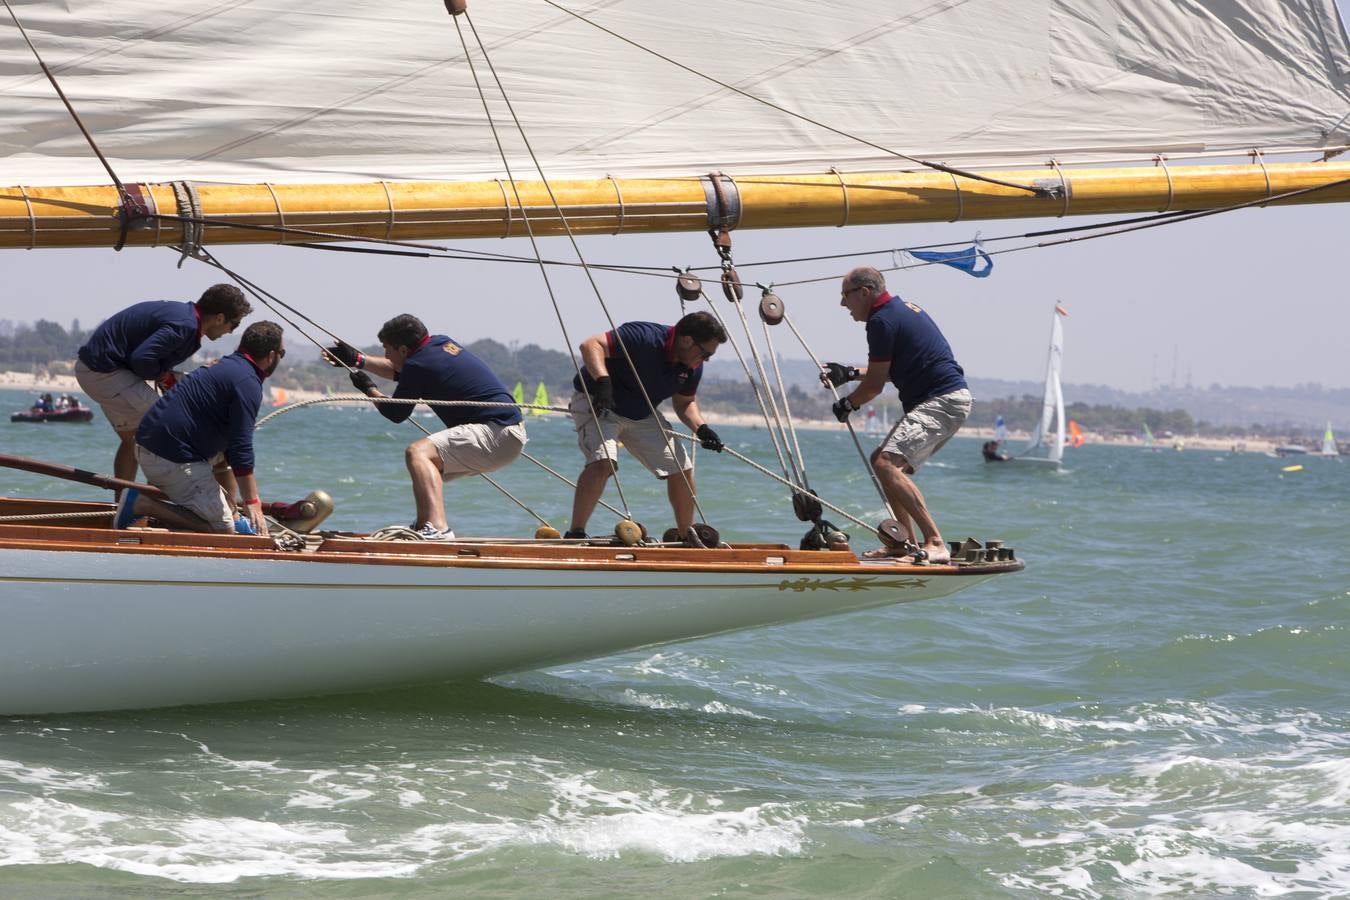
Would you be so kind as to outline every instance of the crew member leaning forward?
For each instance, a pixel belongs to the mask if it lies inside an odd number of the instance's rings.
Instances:
[[[882,274],[872,267],[858,267],[845,276],[841,284],[841,304],[855,321],[866,323],[868,365],[861,370],[836,363],[826,363],[820,376],[822,383],[838,387],[858,379],[863,383],[833,405],[836,417],[843,423],[849,415],[881,393],[888,379],[897,387],[904,413],[870,459],[888,501],[912,542],[915,522],[924,537],[921,546],[931,563],[949,562],[951,556],[919,489],[910,477],[955,434],[970,413],[972,401],[961,366],[956,362],[948,342],[926,311],[887,292]],[[905,552],[885,547],[865,553],[865,557],[904,556]]]
[[[659,479],[665,480],[680,539],[695,544],[692,532],[695,508],[692,464],[679,439],[664,434],[672,428],[667,418],[651,409],[670,397],[676,416],[697,435],[703,447],[720,452],[724,444],[704,420],[694,396],[702,376],[702,366],[728,338],[724,329],[712,315],[703,311],[687,314],[673,326],[647,322],[626,322],[613,331],[590,336],[579,347],[584,365],[574,384],[575,391],[569,406],[586,464],[577,481],[570,528],[565,537],[586,537],[585,529],[613,470],[617,470],[619,442]],[[583,378],[591,399],[582,391]]]
[[[265,535],[269,534],[254,473],[253,432],[262,396],[263,380],[274,372],[285,354],[281,325],[263,320],[247,327],[235,352],[186,376],[147,411],[136,432],[136,456],[148,482],[164,491],[171,503],[166,503],[133,490],[125,491],[118,505],[114,527],[125,528],[138,516],[151,516],[174,529],[204,532],[232,532],[237,530]],[[222,456],[231,468],[244,504],[242,511],[249,527],[237,527],[234,500],[213,476],[213,464]]]
[[[173,368],[196,354],[203,337],[213,341],[231,333],[252,310],[240,289],[232,285],[218,284],[207,289],[196,302],[148,301],[133,305],[114,314],[99,325],[79,351],[74,373],[83,391],[96,401],[120,438],[112,469],[116,478],[135,480],[137,468],[135,448],[136,431],[142,417],[159,400],[159,393],[146,382],[152,381],[165,390],[172,387],[177,377]]]
[[[445,335],[429,335],[425,325],[415,316],[404,314],[387,321],[377,334],[386,356],[366,356],[344,342],[327,349],[329,362],[350,368],[352,384],[369,397],[384,397],[368,373],[398,382],[392,397],[445,401],[501,402],[501,406],[434,406],[430,407],[446,428],[410,444],[405,451],[405,461],[412,483],[417,517],[410,527],[426,540],[453,540],[455,535],[448,525],[442,483],[465,476],[497,470],[517,460],[528,442],[521,414],[507,388],[481,359]],[[413,413],[415,403],[376,403],[378,411],[392,422],[403,422]]]

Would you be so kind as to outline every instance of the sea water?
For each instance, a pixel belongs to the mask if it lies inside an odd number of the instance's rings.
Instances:
[[[949,598],[755,631],[478,682],[336,697],[127,712],[0,719],[0,897],[209,894],[213,896],[940,897],[1350,896],[1350,552],[1350,463],[1308,458],[1298,473],[1263,455],[1085,445],[1067,453],[1063,471],[1026,471],[983,463],[978,439],[955,439],[918,476],[946,538],[1004,538],[1028,567]],[[413,518],[401,448],[418,433],[359,408],[312,407],[283,415],[258,432],[259,480],[268,499],[293,500],[322,487],[338,502],[328,526],[368,530]],[[798,541],[803,531],[783,490],[733,459],[700,452],[697,473],[703,514],[730,539]],[[800,432],[810,484],[869,523],[884,512],[846,431]],[[0,451],[108,472],[115,438],[101,416],[91,425],[0,424]],[[446,489],[452,526],[463,535],[531,534],[536,521],[483,482],[458,481]],[[498,479],[542,517],[565,527],[571,489],[522,459]],[[568,421],[531,419],[529,453],[574,478],[581,462]],[[620,476],[636,517],[657,533],[672,523],[662,487],[627,459]],[[101,499],[101,490],[0,469],[0,494]],[[776,469],[764,428],[721,428],[728,445]],[[611,528],[615,516],[600,510],[591,530]],[[857,548],[873,546],[863,529],[849,527]],[[30,398],[0,393],[14,410]]]

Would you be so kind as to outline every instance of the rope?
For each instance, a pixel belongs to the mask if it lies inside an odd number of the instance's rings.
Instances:
[[[497,73],[485,46],[477,32],[471,16],[465,13],[464,17],[469,23],[477,44],[490,71],[524,145],[545,188],[576,256],[583,264],[582,268],[603,311],[619,346],[628,364],[634,373],[638,371],[626,344],[618,334],[616,324],[600,289],[589,266],[585,264],[585,258],[568,221],[554,193],[551,185],[515,112],[514,107]],[[698,517],[706,523],[706,517],[698,500],[687,470],[682,468],[677,472],[688,491]],[[590,393],[578,368],[577,375],[598,429],[599,421]],[[660,415],[641,379],[637,379],[637,385],[652,415]],[[468,46],[464,44],[462,30],[458,23],[458,17],[454,17],[457,31],[460,35],[466,59],[469,59]],[[618,487],[617,466],[611,460],[611,473]],[[675,446],[668,437],[666,443],[668,451],[675,457]],[[479,92],[490,120],[490,112],[480,87]],[[626,510],[628,505],[620,488],[620,496]],[[470,67],[477,85],[477,75],[470,60]],[[502,155],[504,165],[508,165],[504,151]],[[563,319],[558,312],[560,325]],[[533,245],[534,238],[531,230],[531,240]],[[517,189],[512,178],[513,189]],[[525,207],[521,203],[522,215]],[[547,270],[541,264],[541,271]],[[555,300],[555,312],[557,308]]]
[[[790,489],[793,494],[801,493],[801,488],[789,480],[773,472],[752,459],[741,454],[730,447],[724,447],[723,453],[747,465]],[[818,497],[815,497],[823,507],[830,509],[855,524],[871,531],[875,530],[874,526],[866,522],[843,509]],[[674,436],[685,441],[694,441],[699,440],[694,436],[670,432]]]
[[[846,419],[845,423],[862,463],[879,495],[890,518],[895,519],[895,514],[887,497],[866,454],[863,450],[851,421]],[[817,369],[823,371],[824,367],[809,347],[785,312],[783,320],[797,338]],[[829,385],[830,389],[836,400],[841,399],[838,390],[835,386]]]
[[[732,346],[742,367],[765,421],[765,425],[784,475],[788,474],[789,469],[781,446],[762,395],[760,386],[752,374],[742,352],[731,331],[727,329],[725,323],[712,300],[700,288],[700,294],[708,304],[712,313],[728,336],[728,341]]]
[[[591,394],[581,373],[581,366],[572,348],[573,343],[563,317],[530,221],[519,193],[519,189],[484,92],[458,17],[452,16],[464,55],[514,194],[534,253],[561,331],[590,412],[599,431],[599,418]],[[469,22],[471,31],[521,138],[549,195],[551,201],[595,294],[612,326],[613,322],[597,285],[565,216],[540,165],[472,20],[466,11],[464,16]],[[613,480],[627,519],[633,519],[619,478],[617,464],[610,461],[610,475]]]
[[[40,520],[63,519],[77,519],[101,517],[109,517],[115,515],[116,510],[108,510],[104,511],[80,512],[49,513],[41,514],[0,516],[0,523],[6,524]]]

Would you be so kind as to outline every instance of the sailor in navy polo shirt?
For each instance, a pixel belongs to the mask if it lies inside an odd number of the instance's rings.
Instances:
[[[915,539],[913,520],[922,534],[921,548],[931,563],[949,562],[950,554],[918,488],[910,477],[953,436],[968,416],[973,402],[960,365],[956,362],[948,342],[926,311],[887,292],[882,274],[872,267],[858,267],[845,276],[841,285],[841,304],[855,321],[867,323],[868,363],[862,370],[831,362],[822,367],[821,383],[837,387],[861,379],[861,385],[834,404],[834,412],[841,423],[847,421],[849,414],[879,395],[888,380],[897,387],[904,413],[870,458],[888,500],[912,543]],[[866,552],[864,557],[907,556],[903,549],[882,548]]]
[[[387,321],[377,334],[386,356],[366,356],[344,342],[327,349],[329,362],[351,369],[351,382],[369,397],[383,397],[368,373],[398,382],[393,397],[446,401],[501,402],[501,406],[431,406],[446,429],[412,443],[405,450],[405,462],[411,477],[417,516],[411,528],[426,540],[448,540],[456,538],[447,521],[442,483],[467,475],[493,471],[514,462],[523,451],[527,438],[521,414],[508,390],[484,362],[445,335],[430,335],[419,318],[404,314]],[[396,423],[410,417],[416,404],[375,404],[382,416]]]
[[[275,371],[285,354],[281,326],[265,320],[248,326],[236,351],[212,365],[196,369],[156,402],[143,418],[136,432],[136,454],[148,482],[164,491],[172,505],[127,489],[119,502],[114,526],[125,529],[137,516],[150,515],[172,528],[191,531],[268,533],[254,472],[253,432],[262,396],[262,381]],[[232,490],[225,490],[217,481],[212,465],[222,454],[234,475],[248,528],[238,525]]]
[[[138,303],[119,312],[102,322],[79,351],[74,373],[82,389],[99,405],[120,439],[113,466],[114,476],[127,480],[136,478],[135,433],[142,417],[160,396],[147,382],[153,381],[167,390],[177,378],[173,368],[197,353],[203,337],[214,341],[233,331],[252,308],[240,290],[232,285],[218,284],[208,288],[197,302],[153,301]]]
[[[673,326],[647,322],[626,322],[613,331],[592,336],[579,344],[584,366],[574,381],[575,392],[569,405],[586,465],[577,481],[570,529],[565,537],[586,537],[585,528],[612,472],[617,469],[619,442],[659,479],[665,480],[679,536],[690,542],[695,510],[692,465],[679,440],[664,434],[672,428],[667,418],[652,409],[670,397],[675,414],[696,434],[705,448],[721,451],[723,444],[701,415],[694,395],[702,376],[702,365],[728,337],[715,317],[702,311],[685,315]]]

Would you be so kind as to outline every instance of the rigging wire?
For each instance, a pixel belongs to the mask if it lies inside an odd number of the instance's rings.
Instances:
[[[476,89],[514,195],[543,279],[557,320],[574,367],[577,379],[586,398],[588,407],[599,431],[599,417],[595,408],[593,399],[584,379],[572,342],[546,267],[542,262],[542,255],[515,177],[511,170],[510,161],[503,145],[485,93],[472,59],[472,55],[457,16],[451,13],[451,17]],[[534,155],[502,86],[484,46],[478,36],[472,21],[465,12],[476,41],[511,115],[523,142],[533,159]],[[626,519],[632,520],[631,511],[620,481],[616,464],[610,460],[611,473]],[[570,238],[571,232],[550,187],[550,196]],[[573,246],[579,259],[584,259],[574,239]],[[535,159],[536,168],[542,179],[543,173]],[[592,278],[592,286],[598,297],[599,291]]]
[[[748,99],[787,115],[887,154],[937,171],[1048,197],[1051,193],[1045,189],[994,178],[901,153],[777,104],[716,78],[678,61],[600,24],[551,0],[543,0],[546,4],[636,48],[694,75]]]
[[[463,12],[464,17],[469,24],[480,52],[493,77],[503,101],[516,127],[518,133],[538,173],[575,253],[598,301],[615,335],[615,340],[635,374],[638,370],[625,343],[617,333],[617,325],[614,320],[593,273],[585,262],[585,257],[537,157],[497,72],[470,14]],[[687,470],[681,468],[677,474],[683,480],[699,516],[706,524],[706,517],[699,503]],[[580,367],[577,365],[577,376],[598,429],[599,421],[590,393],[581,374]],[[458,22],[458,16],[452,16],[477,87],[478,83],[477,73],[472,64],[468,47]],[[644,385],[637,379],[636,383],[653,415],[660,416]],[[511,178],[513,190],[517,192],[517,200],[524,217],[524,206],[520,199],[514,178]],[[479,93],[490,121],[490,110],[480,85]],[[618,487],[617,466],[611,460],[611,471]],[[675,447],[668,436],[665,443],[674,457]],[[554,299],[554,306],[566,337],[566,329]],[[694,541],[698,541],[696,532],[692,528],[689,535]],[[503,150],[502,155],[504,165],[508,164]],[[623,506],[627,509],[628,505],[625,499]],[[492,130],[496,138],[495,125]],[[531,231],[532,244],[535,239]],[[541,272],[547,269],[541,265]],[[574,366],[577,360],[573,356]]]

